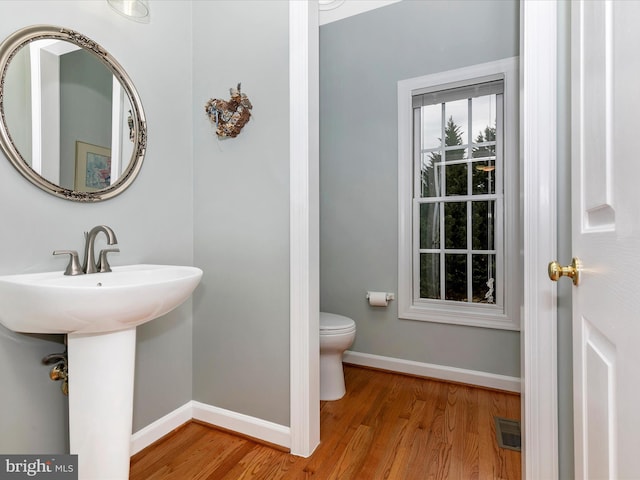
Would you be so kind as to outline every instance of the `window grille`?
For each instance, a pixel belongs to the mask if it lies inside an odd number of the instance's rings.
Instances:
[[[519,318],[522,299],[522,272],[519,189],[517,57],[401,81],[398,86],[399,259],[398,318],[515,330],[519,330]]]

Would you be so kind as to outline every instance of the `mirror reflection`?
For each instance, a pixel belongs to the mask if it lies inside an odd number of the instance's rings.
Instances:
[[[16,147],[25,162],[37,173],[51,182],[71,190],[82,191],[94,191],[106,188],[118,179],[122,171],[122,160],[131,158],[133,144],[130,138],[128,117],[132,108],[118,81],[97,57],[72,43],[59,40],[47,39],[35,41],[20,49],[13,59],[5,80],[5,120]]]
[[[58,27],[28,27],[15,33],[0,46],[0,66],[3,76],[0,85],[0,107],[3,122],[0,126],[0,145],[15,167],[34,184],[58,196],[79,201],[91,201],[102,200],[118,194],[130,184],[139,170],[146,146],[146,127],[139,98],[122,67],[96,43],[76,32]]]

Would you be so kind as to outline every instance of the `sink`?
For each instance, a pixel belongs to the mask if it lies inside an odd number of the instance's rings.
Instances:
[[[132,265],[113,268],[113,272],[72,276],[66,276],[61,272],[54,272],[0,276],[0,323],[11,330],[24,333],[102,333],[118,331],[142,324],[167,313],[185,301],[190,296],[202,277],[202,270],[196,267],[163,265]]]
[[[132,424],[136,337],[136,327],[167,313],[185,301],[197,286],[203,273],[199,268],[186,266],[152,265],[113,266],[113,272],[69,276],[56,272],[0,276],[0,324],[16,332],[67,334],[69,405],[69,435],[70,453],[78,456],[78,477],[82,480],[126,480],[129,476]]]

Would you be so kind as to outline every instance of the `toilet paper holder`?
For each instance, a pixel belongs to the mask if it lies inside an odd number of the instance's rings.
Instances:
[[[387,301],[394,300],[395,300],[395,294],[393,293],[383,292],[385,293],[385,297]],[[382,292],[376,292],[368,291],[366,295],[366,299],[368,300],[370,299],[372,295],[370,294],[380,293]]]
[[[395,299],[394,293],[382,292],[378,292],[368,291],[366,297],[370,306],[375,307],[386,307],[389,301]]]

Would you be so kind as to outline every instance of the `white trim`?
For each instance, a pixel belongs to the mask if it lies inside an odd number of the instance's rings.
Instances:
[[[557,2],[521,1],[521,116],[521,145],[523,156],[524,239],[524,299],[521,349],[523,385],[522,397],[523,457],[522,479],[544,479],[553,480],[558,478],[557,343],[556,334],[556,285],[547,278],[546,263],[555,259],[557,244],[556,155],[557,73]]]
[[[29,46],[30,51],[31,83],[31,123],[32,139],[31,166],[36,173],[42,174],[42,110],[42,88],[43,82],[41,68],[41,53],[42,49],[37,42],[32,42]],[[57,111],[59,119],[59,108]],[[57,77],[59,79],[59,71]]]
[[[129,142],[129,139],[123,135],[123,119],[125,115],[124,108],[124,90],[118,78],[114,75],[112,79],[112,113],[111,136],[111,160],[110,185],[113,185],[119,178],[122,167],[123,144],[125,137]]]
[[[520,378],[464,369],[453,367],[419,362],[358,352],[346,351],[343,356],[343,361],[346,363],[378,369],[447,381],[466,384],[518,393],[520,392],[521,382]]]
[[[319,33],[316,3],[291,0],[289,4],[290,96],[290,331],[290,444],[292,454],[309,457],[320,443],[319,382]]]
[[[285,448],[290,448],[290,428],[254,417],[195,401],[191,401],[187,403],[131,435],[131,455],[134,455],[192,419],[207,423],[213,426],[232,431],[262,441],[281,446]]]
[[[291,448],[291,431],[289,427],[281,425],[258,418],[246,415],[221,408],[194,401],[192,402],[193,414],[193,419],[197,420],[269,443],[287,448]]]
[[[177,428],[189,421],[193,418],[193,401],[189,402],[134,433],[131,438],[131,455],[134,455]]]
[[[504,294],[503,304],[499,310],[482,305],[445,302],[418,302],[413,299],[413,239],[412,235],[413,197],[409,192],[413,192],[413,121],[412,94],[427,87],[440,85],[442,89],[474,83],[495,80],[497,75],[504,79],[504,158],[518,159],[518,56],[495,61],[399,81],[397,85],[398,107],[398,213],[399,217],[398,280],[398,318],[405,319],[511,330],[519,330],[522,283],[522,271],[519,253],[521,242],[518,232],[520,228],[518,201],[519,197],[518,164],[504,162],[503,247]],[[496,238],[496,248],[501,248],[500,238]]]

